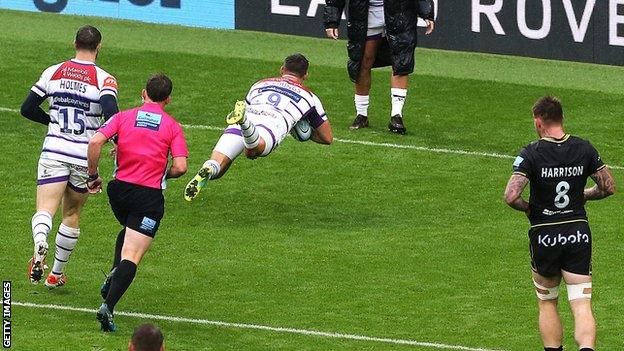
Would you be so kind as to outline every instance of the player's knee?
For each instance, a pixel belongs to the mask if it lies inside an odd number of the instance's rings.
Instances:
[[[591,299],[592,295],[592,285],[591,281],[586,283],[574,284],[570,284],[565,287],[567,287],[568,297],[569,301],[584,299]]]
[[[559,293],[559,286],[553,287],[551,288],[545,287],[535,281],[534,280],[534,285],[536,290],[536,294],[538,299],[543,301],[554,300],[558,299]]]
[[[259,156],[259,152],[255,149],[245,149],[245,156],[249,159],[255,159]]]

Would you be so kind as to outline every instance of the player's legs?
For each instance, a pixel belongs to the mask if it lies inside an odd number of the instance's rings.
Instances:
[[[54,265],[45,283],[50,288],[58,287],[65,284],[66,278],[64,272],[64,268],[70,257],[77,243],[80,232],[80,218],[81,212],[88,198],[88,193],[73,185],[69,182],[63,197],[63,217],[61,225],[59,226],[55,241],[56,245]]]
[[[37,284],[41,279],[46,268],[45,261],[47,255],[48,249],[47,237],[52,228],[52,220],[61,202],[69,177],[69,170],[63,164],[56,161],[44,159],[40,159],[38,166],[38,175],[36,199],[36,211],[31,220],[32,235],[34,244],[33,257],[29,262],[28,275],[32,283]]]
[[[207,183],[207,181],[217,179],[223,176],[229,168],[233,160],[241,154],[245,148],[240,128],[228,127],[215,146],[210,159],[205,162],[195,176],[189,182],[185,188],[184,196],[187,201],[192,201],[198,195],[201,190]]]
[[[267,156],[278,144],[279,142],[276,136],[277,131],[272,130],[269,120],[256,118],[254,121],[247,117],[246,109],[246,105],[244,101],[237,101],[234,110],[226,117],[226,122],[231,125],[236,125],[240,126],[241,133],[243,137],[244,149],[246,157],[252,159],[263,156]],[[277,136],[282,138],[287,131],[281,133]]]
[[[545,349],[549,349],[558,350],[562,344],[563,330],[557,308],[558,304],[558,293],[561,277],[544,277],[537,272],[533,272],[533,279],[538,299],[539,317],[539,326],[540,332]]]
[[[391,78],[391,117],[389,125],[389,130],[396,133],[403,134],[407,132],[402,119],[403,108],[406,98],[409,79],[409,75],[395,75],[393,74]]]
[[[381,32],[384,29],[380,29],[378,34],[372,36],[366,40],[363,57],[361,62],[361,66],[358,78],[355,84],[355,94],[354,99],[357,116],[350,128],[353,129],[357,129],[368,126],[368,110],[370,98],[369,95],[372,82],[372,76],[371,72],[373,64],[374,64],[377,52],[382,39]]]
[[[566,283],[568,291],[568,296],[575,323],[575,339],[581,350],[592,350],[595,348],[596,336],[596,326],[594,317],[592,311],[591,301],[592,285],[592,279],[591,275],[583,275],[562,271],[563,278]]]

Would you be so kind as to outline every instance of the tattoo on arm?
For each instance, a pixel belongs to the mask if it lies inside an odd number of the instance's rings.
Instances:
[[[527,212],[529,208],[529,203],[522,198],[522,193],[529,182],[528,178],[522,175],[513,174],[509,180],[504,194],[505,202],[511,207],[519,211]]]
[[[591,174],[591,178],[595,181],[596,185],[593,187],[584,190],[584,197],[586,201],[593,200],[599,200],[607,197],[614,194],[616,190],[615,183],[614,179],[611,172],[606,166],[601,169],[592,175]]]

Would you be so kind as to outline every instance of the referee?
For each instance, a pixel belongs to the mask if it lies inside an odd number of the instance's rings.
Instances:
[[[124,228],[118,234],[112,271],[102,288],[102,295],[105,300],[97,312],[97,318],[101,324],[101,329],[106,332],[113,332],[116,328],[113,319],[113,309],[135,277],[137,266],[150,246],[164,214],[164,198],[162,192],[166,185],[166,179],[179,177],[186,173],[188,152],[184,135],[180,124],[164,111],[164,107],[171,102],[170,96],[173,86],[171,80],[161,73],[150,77],[142,94],[144,104],[140,107],[120,112],[113,116],[91,139],[88,146],[88,188],[91,193],[99,192],[102,185],[102,179],[98,174],[98,163],[102,147],[110,138],[117,137],[117,142],[115,179],[109,182],[107,189],[110,204],[116,218]],[[172,165],[167,169],[170,154],[172,158]]]
[[[575,338],[581,351],[593,351],[595,347],[596,327],[591,307],[592,287],[591,263],[592,251],[592,237],[584,205],[589,200],[600,200],[615,193],[615,184],[611,173],[590,142],[565,133],[563,126],[563,110],[560,101],[553,97],[544,97],[537,101],[533,108],[534,124],[540,139],[523,148],[513,165],[514,172],[509,180],[505,193],[505,201],[510,207],[526,213],[531,224],[529,234],[533,277],[539,308],[539,326],[545,351],[561,351],[563,331],[557,308],[560,281],[565,280],[570,306],[575,320]],[[524,189],[530,181],[530,199],[527,203],[521,196]],[[595,181],[595,186],[585,189],[589,177]]]

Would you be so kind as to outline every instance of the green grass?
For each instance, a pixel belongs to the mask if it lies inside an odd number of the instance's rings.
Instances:
[[[501,195],[511,168],[511,160],[338,143],[328,147],[287,140],[272,156],[254,161],[238,159],[224,178],[211,184],[195,203],[185,204],[181,190],[191,174],[168,184],[166,216],[130,290],[118,305],[118,310],[316,330],[510,350],[540,349],[535,298],[530,281],[525,218],[502,204]],[[98,64],[119,78],[121,109],[138,104],[140,90],[150,72],[165,71],[176,84],[170,112],[183,123],[220,126],[233,101],[243,96],[252,82],[276,73],[284,54],[302,50],[313,61],[309,85],[323,101],[337,138],[509,154],[513,155],[535,137],[529,108],[540,95],[551,93],[564,99],[568,130],[592,140],[607,163],[622,166],[624,94],[623,70],[615,67],[419,49],[417,73],[413,75],[405,112],[408,136],[390,135],[385,128],[389,112],[388,70],[376,71],[371,99],[371,129],[353,132],[346,129],[353,117],[352,86],[345,73],[345,42],[236,31],[214,31],[80,17],[0,11],[0,107],[17,109],[43,68],[72,56],[71,39],[76,28],[83,23],[95,23],[104,33],[104,47]],[[25,281],[26,262],[32,250],[30,220],[34,207],[36,164],[45,128],[27,121],[14,112],[0,111],[0,201],[2,235],[0,277],[13,281],[14,301],[96,308],[100,303],[101,270],[108,270],[118,227],[103,195],[92,197],[84,210],[81,240],[67,268],[69,285],[53,292]],[[169,350],[430,350],[419,347],[157,321],[164,331]],[[618,257],[624,223],[621,196],[588,205],[594,234],[595,310],[598,321],[600,350],[622,349],[621,276]],[[53,349],[123,350],[138,318],[116,317],[120,332],[110,335],[101,334],[92,314],[13,307],[14,346],[16,350]],[[192,174],[209,154],[220,133],[208,130],[187,129]],[[570,316],[563,298],[562,309],[568,349],[574,349]],[[110,174],[112,161],[104,159],[101,174]],[[615,171],[617,181],[624,181],[623,171]]]

